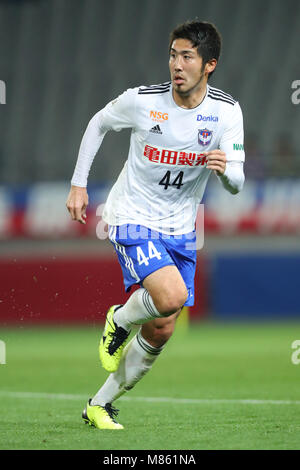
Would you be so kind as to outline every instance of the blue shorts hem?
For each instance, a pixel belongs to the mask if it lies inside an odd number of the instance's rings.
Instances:
[[[143,288],[143,281],[144,281],[146,277],[164,267],[169,266],[176,266],[176,265],[173,261],[173,263],[168,262],[166,263],[156,267],[144,276],[142,280],[141,278],[140,281],[126,282],[125,277],[124,280],[124,284],[126,292],[129,292],[132,286],[135,285],[141,285]]]

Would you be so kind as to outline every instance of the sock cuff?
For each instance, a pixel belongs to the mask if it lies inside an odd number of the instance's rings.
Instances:
[[[151,316],[154,318],[162,317],[161,316],[159,312],[156,308],[152,299],[149,293],[145,288],[142,293],[142,300],[143,304],[150,316]]]
[[[142,337],[141,331],[140,329],[136,335],[137,342],[142,349],[146,352],[152,355],[159,355],[163,349],[164,347],[164,345],[158,348],[151,345]]]

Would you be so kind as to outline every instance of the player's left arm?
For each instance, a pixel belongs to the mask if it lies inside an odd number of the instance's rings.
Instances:
[[[232,112],[227,114],[227,124],[220,141],[219,148],[205,153],[207,160],[207,168],[215,171],[216,174],[226,190],[233,194],[236,194],[242,190],[245,179],[243,168],[244,160],[245,162],[244,143],[243,118],[241,109],[238,102],[233,107]]]
[[[218,149],[203,153],[207,158],[207,163],[206,168],[213,170],[220,180],[226,190],[232,194],[236,194],[242,190],[245,179],[243,168],[243,161],[228,161],[225,152]]]

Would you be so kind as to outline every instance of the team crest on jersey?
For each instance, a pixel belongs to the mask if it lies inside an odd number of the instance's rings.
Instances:
[[[205,128],[206,129],[199,129],[198,132],[198,143],[203,146],[205,146],[209,145],[212,139],[212,136],[213,132]]]

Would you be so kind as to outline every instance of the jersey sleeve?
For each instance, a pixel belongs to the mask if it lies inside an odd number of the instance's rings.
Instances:
[[[224,132],[221,138],[219,148],[226,153],[226,157],[228,162],[233,161],[245,162],[244,141],[243,116],[240,106],[238,102],[236,102],[231,113],[227,117],[227,121]]]
[[[110,130],[119,131],[124,128],[134,127],[135,111],[135,89],[129,89],[117,98],[106,105],[103,109],[96,113],[90,121],[83,136],[80,146],[78,156],[71,183],[73,185],[82,187],[86,187],[89,173],[94,159],[102,143],[105,134]]]
[[[236,194],[242,190],[244,184],[245,178],[243,168],[243,162],[239,161],[226,161],[226,167],[225,171],[223,175],[217,175],[223,186],[226,190],[232,194]]]
[[[106,132],[112,130],[117,131],[117,132],[125,128],[135,128],[135,115],[136,97],[137,93],[136,89],[129,89],[115,99],[110,102],[100,111],[99,116],[100,123],[102,130]]]

